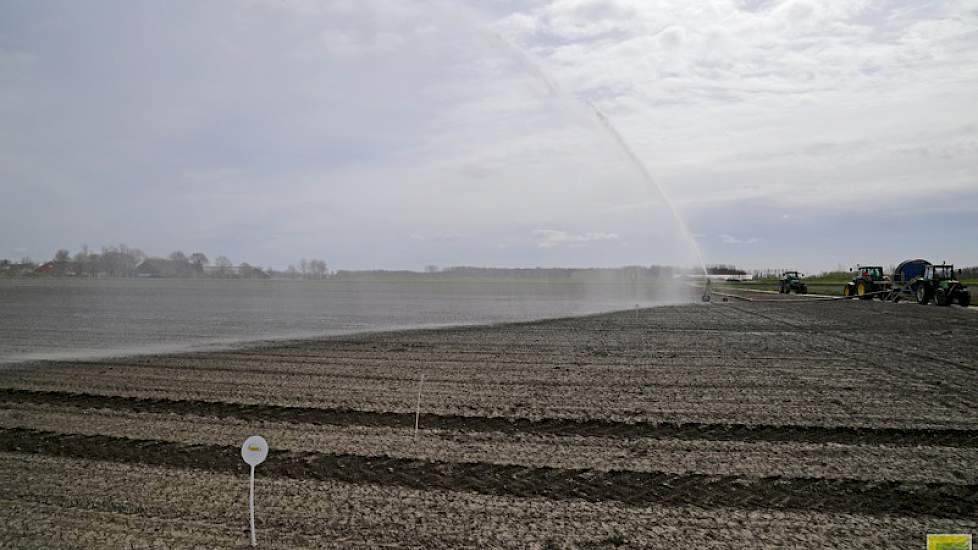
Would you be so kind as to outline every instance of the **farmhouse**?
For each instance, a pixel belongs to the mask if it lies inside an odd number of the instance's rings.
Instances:
[[[139,277],[191,277],[199,274],[193,265],[185,261],[172,260],[160,258],[149,258],[137,266],[135,274]]]

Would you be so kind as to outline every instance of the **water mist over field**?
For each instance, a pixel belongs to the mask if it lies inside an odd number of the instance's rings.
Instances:
[[[0,281],[0,335],[0,363],[37,359],[87,358],[221,347],[256,340],[311,337],[379,330],[518,321],[568,316],[648,306],[677,301],[675,291],[664,285],[607,283],[483,282],[359,282],[225,281],[148,279],[66,280]]]
[[[20,93],[36,92],[41,110],[64,115],[65,124],[24,135],[24,148],[50,142],[67,151],[45,188],[58,195],[57,182],[69,182],[72,209],[99,215],[35,216],[56,221],[30,229],[36,248],[127,242],[158,256],[180,247],[281,269],[301,257],[324,258],[332,269],[421,269],[423,265],[525,267],[703,266],[703,257],[677,209],[604,112],[589,98],[562,91],[532,55],[489,29],[478,17],[446,3],[342,3],[218,2],[186,13],[184,7],[116,5],[121,24],[99,34],[85,9],[71,7],[45,15],[66,25],[63,37],[38,57],[39,77],[13,83]],[[653,283],[535,283],[346,285],[201,281],[53,281],[0,286],[5,312],[0,357],[24,357],[52,352],[97,354],[277,337],[307,336],[392,327],[534,319],[689,300],[689,287],[668,276]],[[81,89],[68,114],[57,90]],[[144,62],[150,52],[155,60],[151,71]],[[22,33],[42,32],[27,24]],[[63,70],[82,63],[88,70]]]
[[[11,182],[8,199],[32,215],[24,220],[17,254],[47,259],[58,249],[123,242],[155,255],[198,250],[280,270],[303,257],[324,258],[333,269],[420,269],[427,264],[514,267],[554,266],[701,265],[699,256],[670,205],[643,169],[657,158],[636,159],[610,125],[616,116],[616,103],[557,86],[528,54],[498,36],[476,17],[441,2],[217,2],[202,7],[193,3],[138,7],[122,1],[113,7],[117,23],[105,30],[95,12],[76,5],[11,18],[10,43],[27,45],[47,40],[49,26],[64,29],[40,50],[4,84],[9,93],[32,106],[10,124],[27,127],[9,147]],[[30,123],[28,113],[41,113],[59,124]],[[589,103],[608,114],[599,117]],[[46,156],[59,162],[33,162]]]
[[[591,101],[578,100],[571,96],[563,95],[554,80],[530,54],[512,42],[506,40],[473,17],[468,16],[453,5],[432,2],[431,5],[447,12],[457,14],[457,20],[461,21],[487,36],[489,44],[502,53],[509,55],[523,66],[529,74],[538,78],[546,87],[552,99],[564,103],[576,101],[590,109],[600,122],[601,127],[611,138],[642,178],[649,188],[654,189],[656,197],[662,199],[675,221],[680,235],[687,243],[694,253],[703,274],[707,274],[706,263],[700,248],[688,227],[686,221],[661,184],[652,176],[644,162],[637,156],[624,137],[601,109]],[[580,116],[576,105],[571,104],[567,109],[568,116]]]

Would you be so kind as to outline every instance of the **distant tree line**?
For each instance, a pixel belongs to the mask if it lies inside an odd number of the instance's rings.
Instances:
[[[0,259],[0,277],[50,276],[55,277],[164,277],[238,279],[345,280],[368,281],[483,279],[525,280],[549,282],[596,282],[619,283],[651,281],[700,272],[696,269],[657,265],[608,268],[499,268],[460,266],[441,268],[435,265],[425,265],[423,272],[404,270],[343,270],[331,272],[324,260],[304,258],[282,270],[253,266],[245,262],[236,265],[226,256],[217,256],[212,263],[204,252],[194,252],[188,255],[181,251],[175,251],[165,257],[150,257],[141,250],[122,245],[102,247],[97,253],[84,246],[73,255],[68,249],[58,249],[50,261],[38,263],[27,257],[18,260]],[[707,273],[714,275],[747,275],[747,271],[728,264],[707,265]],[[751,273],[755,279],[779,278],[786,268],[755,269]],[[978,279],[978,266],[958,268],[957,275],[963,279]],[[820,272],[816,277],[849,276],[847,271]]]
[[[315,280],[321,280],[329,278],[331,274],[325,261],[317,259],[310,260],[302,258],[297,266],[291,263],[284,271],[271,271],[272,275],[277,278]]]
[[[740,269],[733,265],[722,264],[707,265],[707,273],[711,275],[745,275],[748,273],[744,270]]]
[[[268,279],[274,275],[287,278],[323,279],[329,274],[325,261],[317,260],[301,260],[299,270],[292,266],[285,272],[277,272],[243,262],[237,265],[225,256],[217,256],[212,263],[204,252],[194,252],[188,255],[181,251],[175,251],[165,257],[151,257],[139,249],[123,245],[102,247],[100,252],[91,251],[86,244],[74,256],[68,249],[58,249],[50,261],[36,263],[29,256],[17,261],[0,259],[0,277],[46,276],[51,277],[143,277],[241,279]]]
[[[750,272],[753,279],[780,279],[786,271],[800,271],[793,267],[786,267],[784,268],[773,268],[755,269]],[[826,271],[815,274],[809,274],[804,272],[800,272],[800,275],[804,277],[832,277],[841,272],[833,271]]]
[[[959,279],[978,279],[978,266],[971,267],[966,267],[956,270],[958,272],[956,274]]]
[[[502,268],[459,266],[442,268],[432,265],[427,265],[423,272],[404,270],[364,270],[360,271],[338,270],[330,277],[335,280],[358,281],[376,281],[380,282],[409,280],[430,281],[457,280],[499,280],[549,282],[627,283],[648,282],[672,277],[692,272],[687,269],[670,266],[628,266],[612,268]]]
[[[817,279],[840,280],[846,280],[852,278],[852,273],[847,269],[840,268],[833,270],[823,271],[806,276]],[[787,268],[767,268],[760,270],[755,270],[752,272],[755,279],[776,278],[780,278]],[[978,279],[978,266],[968,267],[956,268],[956,276],[960,279]],[[891,275],[896,268],[894,265],[883,266],[884,274]]]

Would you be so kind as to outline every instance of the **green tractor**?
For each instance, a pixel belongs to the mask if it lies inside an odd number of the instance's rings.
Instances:
[[[881,299],[885,299],[887,292],[890,288],[890,281],[883,273],[883,268],[880,266],[857,266],[852,280],[845,285],[843,289],[843,296],[848,297],[857,297],[864,300],[870,300],[875,296]]]
[[[918,303],[927,304],[933,299],[936,304],[942,306],[949,306],[955,301],[967,308],[970,304],[970,293],[967,287],[956,279],[953,265],[941,264],[943,265],[927,265],[922,275],[913,282],[913,291]]]
[[[796,271],[785,271],[779,283],[779,293],[784,294],[790,294],[792,291],[798,294],[806,294],[808,291],[807,286],[801,279],[801,275]]]

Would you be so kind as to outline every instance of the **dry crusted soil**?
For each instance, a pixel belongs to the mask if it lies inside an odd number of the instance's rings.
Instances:
[[[238,447],[248,434],[264,434],[273,450],[257,471],[257,528],[261,548],[380,547],[925,548],[927,533],[978,532],[978,312],[957,307],[766,297],[762,300],[676,306],[520,324],[382,333],[261,345],[231,351],[27,364],[0,369],[0,548],[103,548],[248,547],[247,469]],[[424,377],[419,434],[413,431],[420,376]]]

